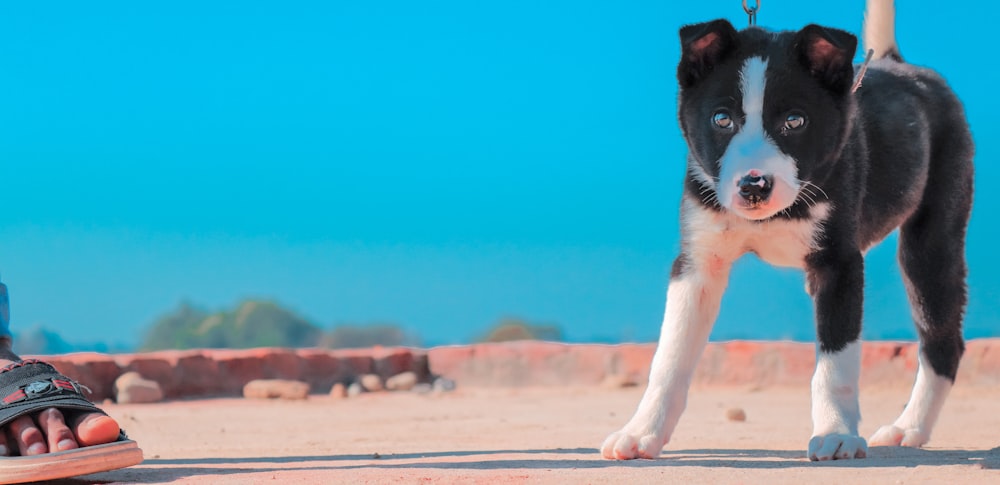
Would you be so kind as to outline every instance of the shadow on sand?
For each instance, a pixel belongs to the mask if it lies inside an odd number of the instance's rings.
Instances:
[[[375,468],[399,470],[454,469],[463,470],[574,469],[626,467],[632,468],[663,467],[722,467],[748,469],[787,469],[809,467],[870,468],[967,465],[1000,470],[1000,447],[986,450],[913,449],[909,448],[875,447],[870,449],[868,459],[812,463],[807,460],[801,450],[709,449],[671,450],[654,460],[613,461],[600,459],[598,450],[593,448],[461,451],[391,454],[376,457],[372,454],[346,455],[320,455],[273,457],[162,459],[148,459],[139,467],[91,475],[86,480],[76,479],[52,482],[63,485],[80,485],[84,483],[106,483],[122,481],[133,483],[157,483],[185,477],[213,475],[222,476],[246,473],[280,473],[290,471],[330,471]]]

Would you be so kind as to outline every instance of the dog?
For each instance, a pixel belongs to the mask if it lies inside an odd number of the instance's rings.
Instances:
[[[678,117],[689,151],[680,212],[681,250],[672,266],[663,323],[647,386],[633,418],[604,441],[600,452],[607,459],[655,458],[661,453],[683,412],[694,367],[709,337],[733,261],[750,252],[772,265],[804,269],[807,291],[814,303],[817,339],[815,371],[811,383],[813,432],[806,451],[812,461],[865,458],[870,445],[919,447],[926,443],[953,383],[964,347],[961,326],[967,300],[964,242],[973,196],[973,140],[960,102],[938,73],[905,63],[894,38],[895,9],[891,0],[868,0],[863,41],[874,52],[866,71],[853,63],[858,40],[848,32],[812,24],[796,32],[769,32],[753,26],[739,32],[725,19],[680,28],[682,50],[677,72],[679,84]],[[910,400],[894,423],[882,427],[867,441],[858,434],[860,415],[858,396],[865,252],[899,228],[898,258],[920,341],[919,364]]]

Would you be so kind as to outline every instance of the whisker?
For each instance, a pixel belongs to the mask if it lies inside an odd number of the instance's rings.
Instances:
[[[815,199],[815,194],[809,193],[808,193],[804,191],[799,193],[801,194],[803,200],[807,202],[807,205],[811,206],[816,204],[817,203]]]
[[[823,196],[825,199],[829,200],[829,197],[827,193],[819,186],[809,181],[802,181],[802,183],[809,187],[814,188],[820,192]]]

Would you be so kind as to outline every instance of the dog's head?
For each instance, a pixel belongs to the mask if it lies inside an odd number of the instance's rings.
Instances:
[[[752,220],[767,219],[796,204],[811,178],[826,174],[824,169],[841,154],[852,122],[854,103],[850,92],[854,74],[852,62],[857,43],[853,35],[840,30],[810,25],[797,32],[770,33],[754,27],[738,32],[725,19],[711,22],[683,27],[680,31],[682,54],[678,68],[680,124],[689,147],[689,175],[707,191],[714,193],[720,207]]]

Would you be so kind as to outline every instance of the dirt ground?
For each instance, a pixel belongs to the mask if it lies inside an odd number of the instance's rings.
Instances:
[[[224,399],[173,402],[157,404],[105,406],[145,451],[145,463],[132,468],[62,481],[63,485],[89,483],[199,483],[210,484],[285,483],[320,484],[349,483],[630,483],[840,483],[1000,483],[1000,389],[957,387],[952,393],[929,446],[922,450],[871,448],[868,460],[810,463],[803,455],[810,432],[808,389],[765,389],[705,388],[692,390],[687,409],[674,436],[659,459],[618,462],[601,459],[597,448],[608,433],[625,423],[638,402],[642,389],[569,388],[465,389],[439,395],[373,393],[342,401],[315,395],[304,401]],[[862,393],[863,433],[867,435],[896,416],[907,399],[906,389],[869,389]],[[726,421],[727,408],[742,407],[747,417],[745,422]]]

